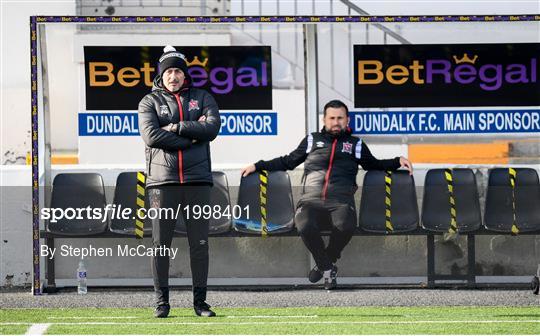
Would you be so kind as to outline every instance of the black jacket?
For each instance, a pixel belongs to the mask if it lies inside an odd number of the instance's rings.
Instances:
[[[162,85],[161,79],[158,75],[154,81],[152,92],[148,94],[140,101],[138,110],[139,128],[142,137],[146,145],[146,186],[169,184],[212,184],[210,147],[209,142],[215,139],[219,132],[221,124],[218,107],[213,97],[207,91],[190,87],[190,78],[179,92],[174,94],[165,89]],[[171,123],[178,123],[178,133],[169,132],[160,128]],[[206,121],[202,122],[197,121],[202,115],[206,115]]]
[[[272,171],[279,170],[292,170],[304,161],[303,191],[302,200],[317,199],[329,199],[350,200],[357,189],[356,178],[359,164],[365,170],[395,170],[400,167],[399,156],[393,159],[379,160],[374,157],[365,143],[360,139],[351,135],[350,130],[345,131],[336,136],[329,133],[323,128],[320,132],[311,133],[304,138],[296,149],[287,155],[267,161],[258,161],[255,165],[256,169]]]

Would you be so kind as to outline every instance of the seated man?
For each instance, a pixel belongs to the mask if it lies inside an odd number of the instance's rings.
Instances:
[[[404,166],[412,175],[412,163],[404,157],[397,157],[393,159],[379,160],[374,157],[367,146],[361,139],[352,136],[348,125],[350,120],[347,106],[339,100],[332,100],[325,105],[323,118],[324,126],[320,132],[315,132],[306,136],[295,150],[287,155],[267,161],[259,161],[242,169],[241,173],[243,178],[256,171],[292,170],[304,161],[303,190],[302,195],[297,205],[295,220],[298,231],[304,243],[313,256],[316,265],[309,273],[310,282],[315,283],[324,278],[325,289],[336,288],[337,268],[335,264],[342,251],[351,239],[357,225],[354,196],[357,189],[356,180],[359,164],[365,170],[395,170]],[[332,230],[327,248],[320,234],[320,218],[331,217]]]

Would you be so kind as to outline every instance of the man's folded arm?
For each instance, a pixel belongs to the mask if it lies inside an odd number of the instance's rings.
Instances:
[[[151,101],[147,98],[143,98],[139,105],[138,112],[139,131],[146,145],[153,148],[158,148],[172,151],[185,149],[191,146],[192,142],[191,139],[186,138],[160,128],[158,117]]]
[[[203,108],[202,115],[206,117],[205,121],[180,121],[178,124],[178,134],[181,136],[200,141],[211,141],[215,139],[219,132],[221,125],[219,110],[214,98],[210,94],[206,94],[202,104]]]

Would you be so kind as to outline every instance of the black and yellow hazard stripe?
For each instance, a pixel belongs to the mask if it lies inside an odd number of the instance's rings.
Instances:
[[[511,234],[515,235],[519,234],[519,229],[517,226],[516,214],[515,195],[516,172],[516,170],[512,168],[509,168],[509,180],[512,191],[512,210],[513,220],[511,230]]]
[[[392,172],[390,171],[386,171],[385,178],[385,227],[387,231],[388,232],[392,232],[394,229],[392,224],[391,213],[391,192],[392,176]]]
[[[137,239],[142,239],[144,235],[144,220],[143,220],[140,212],[145,206],[145,187],[146,177],[144,172],[137,172],[137,197],[136,201],[137,207],[135,223],[135,235]]]
[[[268,170],[263,170],[259,173],[260,187],[260,194],[259,192],[260,199],[260,203],[261,225],[261,234],[264,238],[268,235],[267,222],[267,198],[268,176]]]
[[[455,198],[454,193],[454,187],[453,174],[452,169],[445,169],[445,178],[447,182],[447,186],[449,194],[450,211],[451,219],[449,228],[448,232],[452,234],[458,232],[457,223],[457,215]]]

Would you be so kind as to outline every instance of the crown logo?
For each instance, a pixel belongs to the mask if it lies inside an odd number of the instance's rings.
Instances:
[[[206,58],[205,57],[204,62],[201,62],[198,57],[199,56],[195,56],[191,62],[187,62],[187,65],[190,66],[197,66],[206,67],[206,66],[208,62],[208,58]]]
[[[453,55],[454,62],[457,64],[464,63],[468,63],[475,64],[476,60],[478,59],[478,55],[474,55],[474,58],[470,59],[467,53],[464,53],[462,58],[460,59],[458,59],[456,55]]]

